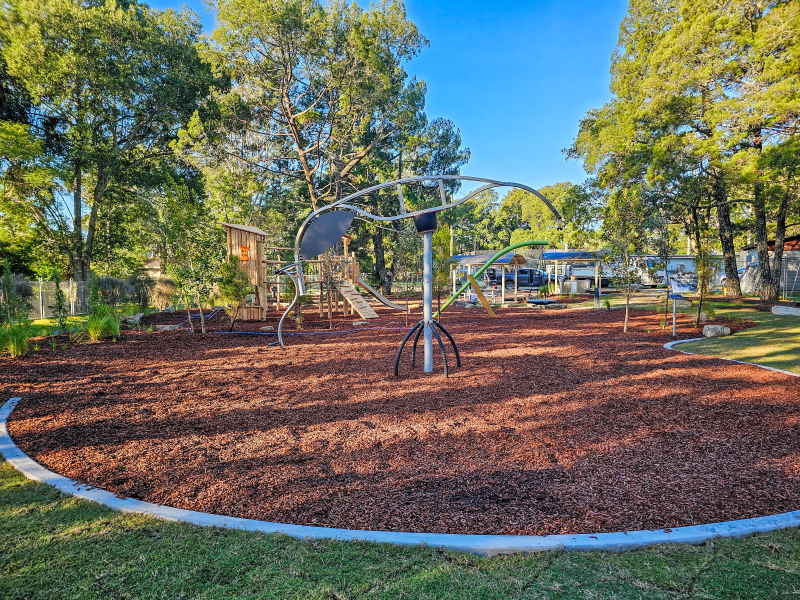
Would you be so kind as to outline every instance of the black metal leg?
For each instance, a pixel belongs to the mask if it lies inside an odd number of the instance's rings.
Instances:
[[[449,372],[447,359],[444,345],[440,336],[435,326],[431,323],[431,328],[437,340],[442,354],[444,369],[444,371],[446,378],[449,377]]]
[[[424,330],[424,321],[420,321],[418,324],[419,329],[417,332],[413,343],[412,350],[411,367],[414,367],[415,365],[416,350],[419,339]]]
[[[459,352],[456,343],[451,335],[438,321],[434,320],[433,323],[446,335],[450,342],[454,350],[457,361],[457,366],[461,368],[461,361]]]
[[[397,353],[394,368],[394,373],[396,377],[399,376],[398,371],[399,367],[399,363],[402,351],[405,345],[413,333],[421,326],[422,322],[419,322],[407,333],[402,342]],[[413,367],[413,360],[412,365]]]

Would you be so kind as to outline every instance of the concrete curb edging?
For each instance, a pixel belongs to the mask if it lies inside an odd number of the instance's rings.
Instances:
[[[403,545],[420,545],[488,556],[502,554],[539,552],[552,550],[583,551],[599,550],[616,552],[645,547],[653,544],[682,543],[698,545],[717,537],[734,538],[786,528],[800,526],[800,510],[771,516],[662,530],[544,536],[446,534],[353,530],[286,524],[217,515],[154,504],[130,498],[121,498],[107,491],[84,485],[48,470],[21,451],[11,439],[6,426],[7,420],[20,398],[12,398],[0,408],[0,451],[7,461],[28,478],[54,487],[64,494],[99,503],[117,511],[144,515],[168,521],[180,521],[196,525],[284,534],[297,538],[352,540]]]
[[[674,346],[685,343],[704,340],[709,338],[702,337],[700,338],[695,338],[672,341],[664,344],[664,348],[689,355],[708,356],[706,357],[752,366],[795,377],[800,377],[800,374],[795,373],[755,363],[726,358],[717,357],[675,349]]]

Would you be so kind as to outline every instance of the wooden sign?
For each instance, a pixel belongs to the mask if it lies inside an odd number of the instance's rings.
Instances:
[[[247,246],[240,246],[240,260],[243,261],[248,261],[249,259],[249,247]]]

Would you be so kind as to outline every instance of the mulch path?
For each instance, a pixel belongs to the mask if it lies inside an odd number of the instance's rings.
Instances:
[[[632,310],[630,334],[621,333],[622,311],[505,309],[493,321],[476,309],[448,310],[443,320],[460,345],[464,366],[445,378],[436,355],[433,375],[410,369],[408,353],[403,357],[400,379],[392,377],[393,358],[404,333],[405,315],[380,308],[381,318],[356,332],[287,337],[287,350],[267,346],[274,336],[248,335],[128,332],[122,342],[72,345],[53,354],[48,346],[22,359],[0,359],[1,397],[23,397],[8,423],[12,437],[24,451],[55,472],[130,497],[193,510],[297,524],[378,530],[491,534],[546,534],[651,529],[761,516],[800,508],[800,380],[759,368],[665,350],[662,345],[672,337],[659,328],[660,314]],[[679,338],[699,337],[688,315],[680,315]],[[308,313],[304,331],[320,330],[329,324]],[[181,321],[184,315],[158,315],[149,322]],[[353,318],[334,320],[337,330],[352,329]],[[213,317],[210,328],[226,328],[225,318]],[[241,326],[255,332],[266,323],[248,322]]]

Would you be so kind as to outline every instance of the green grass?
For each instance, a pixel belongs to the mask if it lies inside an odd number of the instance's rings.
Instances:
[[[31,322],[31,337],[42,337],[52,335],[58,328],[56,319],[39,319]],[[67,328],[71,330],[78,328],[84,325],[86,321],[86,317],[67,317]]]
[[[9,599],[148,598],[411,598],[613,598],[617,599],[694,598],[758,599],[795,598],[800,592],[800,532],[796,529],[760,535],[743,540],[720,540],[701,546],[663,546],[619,554],[554,552],[531,555],[485,558],[421,547],[402,547],[355,542],[303,541],[284,536],[197,527],[117,513],[96,504],[61,495],[51,487],[27,481],[7,464],[0,464],[0,597]]]
[[[743,361],[771,367],[800,374],[800,318],[792,316],[779,316],[742,308],[735,310],[717,310],[717,317],[741,318],[758,322],[758,327],[740,331],[730,337],[714,338],[683,344],[678,349],[707,355]]]

